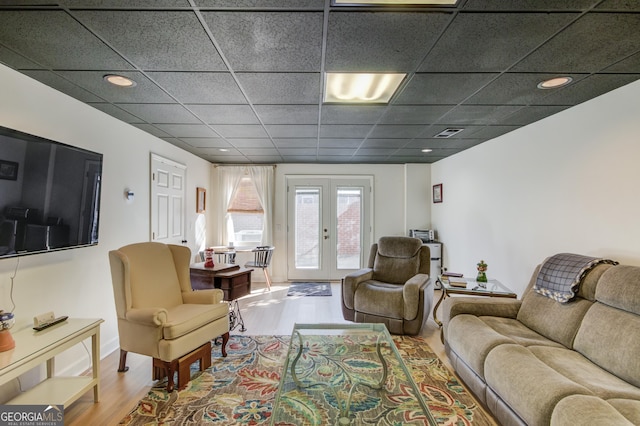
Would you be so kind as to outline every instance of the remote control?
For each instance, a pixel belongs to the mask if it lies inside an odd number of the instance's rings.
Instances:
[[[39,331],[43,330],[54,325],[62,322],[68,319],[68,316],[62,316],[45,322],[33,327],[34,330]]]

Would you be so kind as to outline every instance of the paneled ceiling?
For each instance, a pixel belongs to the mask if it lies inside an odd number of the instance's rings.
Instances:
[[[334,7],[329,0],[113,0],[21,1],[1,0],[0,5],[0,62],[83,102],[214,163],[432,163],[640,79],[640,0],[459,0],[455,7]],[[400,72],[408,74],[395,96],[387,105],[339,105],[322,103],[324,72]],[[555,76],[570,76],[574,82],[560,89],[537,89],[538,82]],[[118,88],[103,81],[104,74],[120,74],[131,78],[138,84],[132,88]],[[446,128],[463,128],[462,132],[445,139],[433,137]]]

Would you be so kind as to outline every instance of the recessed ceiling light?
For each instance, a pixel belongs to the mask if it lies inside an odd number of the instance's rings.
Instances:
[[[562,77],[558,77],[550,79],[541,82],[536,86],[540,89],[551,89],[561,87],[567,85],[572,82],[572,78],[568,76],[564,76]]]
[[[219,151],[223,152],[227,152],[230,150],[225,148],[220,148]]]
[[[405,77],[406,73],[325,73],[325,84],[324,103],[388,103],[391,98]]]
[[[432,149],[426,148],[427,149],[422,149],[421,152],[426,153],[432,152]]]
[[[104,80],[114,85],[121,87],[132,87],[136,86],[136,82],[126,77],[119,75],[111,74],[103,76]]]

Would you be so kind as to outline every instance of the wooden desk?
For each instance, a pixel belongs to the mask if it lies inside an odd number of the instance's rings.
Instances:
[[[46,362],[47,370],[47,378],[36,386],[21,394],[5,404],[30,404],[63,405],[66,407],[75,401],[87,391],[93,388],[94,402],[99,402],[100,330],[101,319],[86,319],[72,318],[38,332],[30,328],[22,329],[12,334],[17,346],[9,351],[0,353],[0,384],[4,384],[37,366]],[[55,371],[55,356],[90,337],[92,341],[92,351],[91,360],[92,376],[62,377],[54,377]]]
[[[217,288],[224,292],[224,300],[231,301],[251,293],[251,273],[253,269],[244,268],[234,264],[217,264],[212,268],[205,268],[203,262],[192,264],[190,268],[191,285],[194,290]]]

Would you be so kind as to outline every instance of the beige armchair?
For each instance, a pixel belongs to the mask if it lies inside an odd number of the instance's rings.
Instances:
[[[226,357],[226,345],[229,338],[229,306],[223,299],[223,290],[216,289],[192,291],[190,279],[190,251],[187,247],[151,242],[130,245],[109,252],[111,270],[117,315],[120,344],[120,362],[118,371],[127,372],[126,357],[128,351],[154,357],[154,379],[168,376],[168,391],[172,392],[174,376],[181,359],[193,362],[193,352],[199,349],[201,371],[205,362],[210,365],[210,341],[222,335],[222,354]],[[188,376],[188,367],[181,365],[178,376],[180,387],[189,381],[180,376],[184,370]],[[204,350],[209,347],[208,359],[205,359]]]
[[[428,246],[423,246],[421,240],[415,238],[390,236],[380,238],[377,244],[372,245],[367,268],[345,276],[342,281],[342,309],[344,319],[357,322],[384,323],[392,334],[417,335],[428,318],[433,300],[433,285],[429,276],[430,270],[430,254]]]

